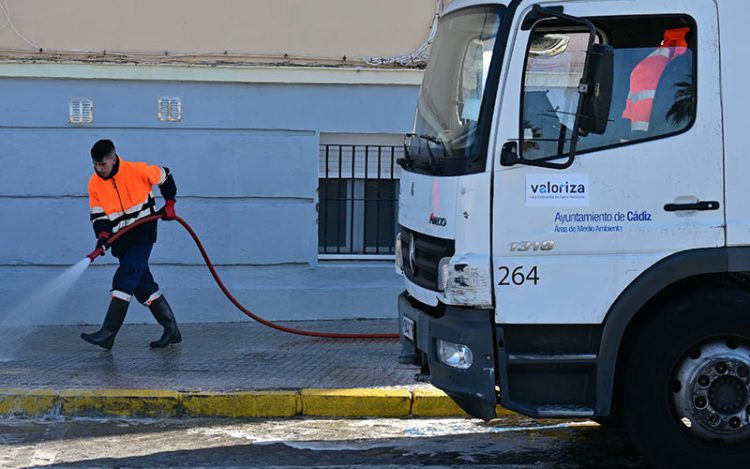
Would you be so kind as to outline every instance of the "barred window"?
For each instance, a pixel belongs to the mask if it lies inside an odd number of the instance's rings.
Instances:
[[[400,168],[395,161],[404,155],[402,145],[382,144],[340,144],[320,143],[320,158],[318,244],[321,257],[341,255],[360,256],[393,255],[398,219],[397,212]]]

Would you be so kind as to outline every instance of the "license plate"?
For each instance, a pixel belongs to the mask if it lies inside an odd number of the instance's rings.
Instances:
[[[403,318],[403,336],[410,340],[414,341],[415,326],[415,322],[411,319],[405,316]]]

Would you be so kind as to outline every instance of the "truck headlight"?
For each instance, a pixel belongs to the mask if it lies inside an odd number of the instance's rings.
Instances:
[[[395,262],[397,273],[401,273],[403,270],[403,257],[401,241],[401,234],[400,232],[396,235],[395,244]]]
[[[436,340],[437,350],[437,357],[440,362],[451,367],[462,369],[467,369],[473,365],[473,354],[468,346],[438,339]]]
[[[450,271],[451,266],[450,265],[451,257],[445,257],[440,259],[438,266],[438,272],[437,289],[442,292],[446,290],[449,281]]]

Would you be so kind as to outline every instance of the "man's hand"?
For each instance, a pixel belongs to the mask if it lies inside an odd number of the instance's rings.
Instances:
[[[173,220],[177,217],[176,216],[174,205],[175,205],[175,200],[166,200],[164,208],[163,220]]]
[[[97,240],[96,249],[101,249],[102,251],[101,255],[104,255],[105,251],[109,249],[110,245],[108,241],[110,234],[106,232],[102,232],[98,234]]]

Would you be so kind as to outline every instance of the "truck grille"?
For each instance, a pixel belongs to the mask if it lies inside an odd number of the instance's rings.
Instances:
[[[451,257],[455,252],[455,241],[426,235],[401,227],[401,241],[404,273],[409,280],[422,287],[435,291],[437,290],[438,265],[442,257]],[[414,247],[413,261],[410,254],[412,243]]]

